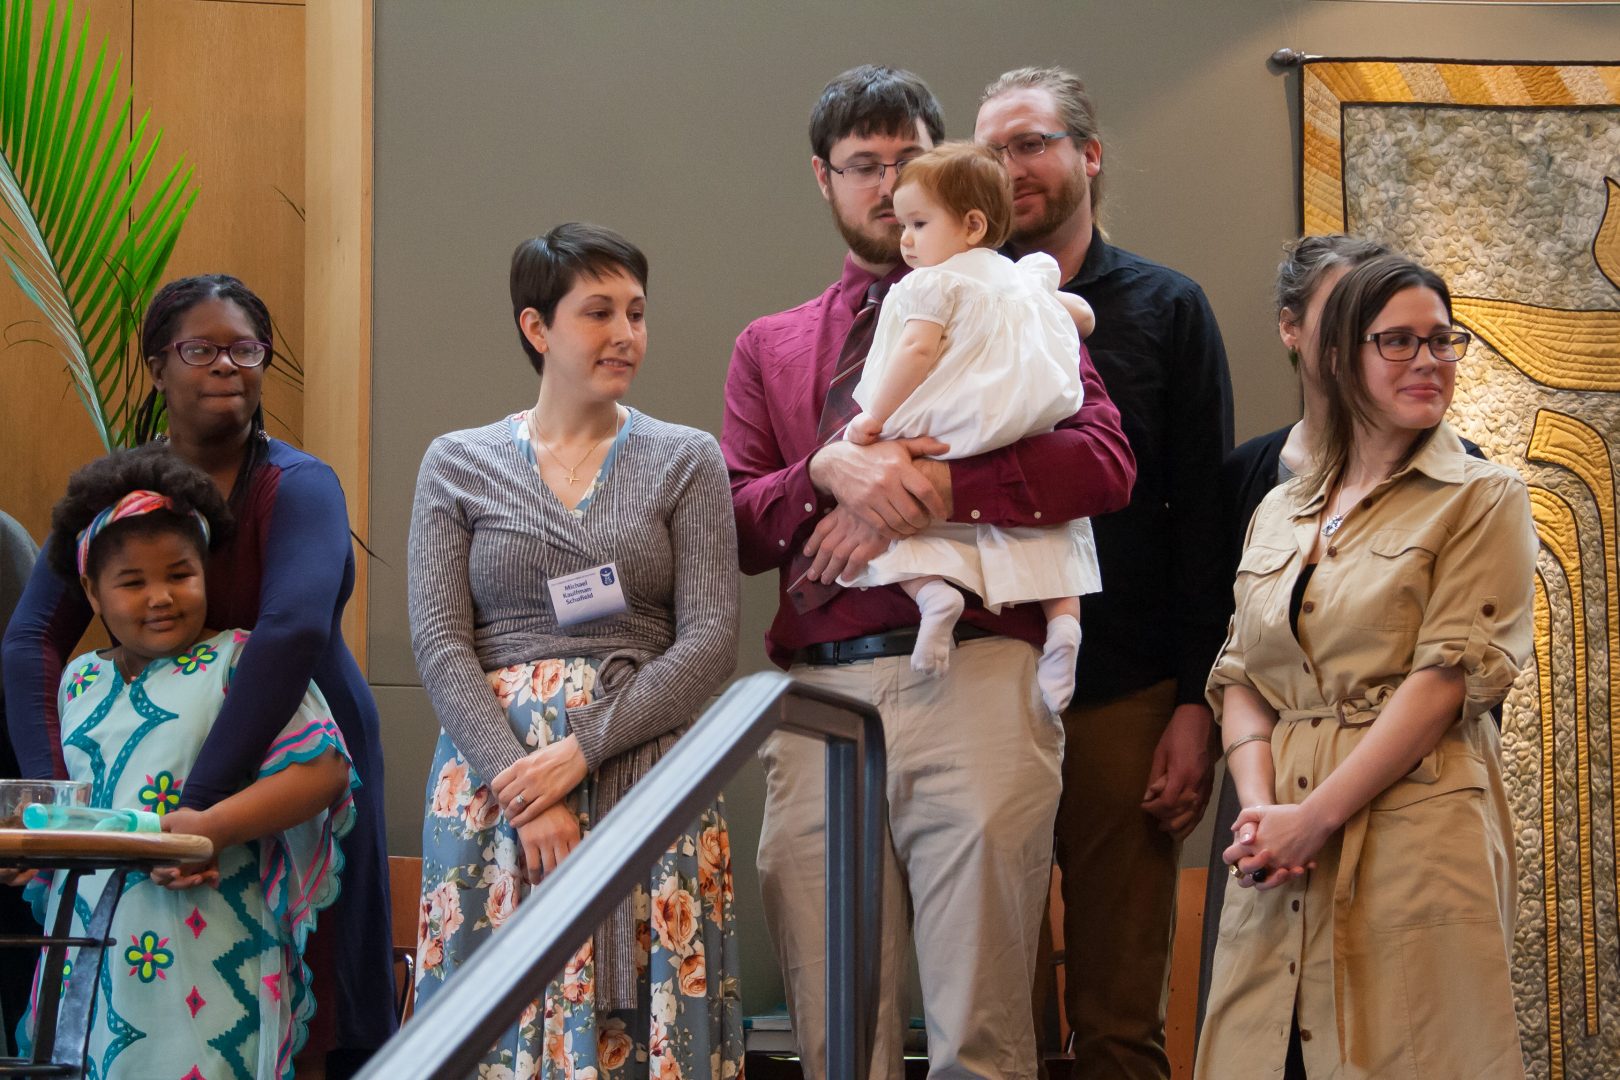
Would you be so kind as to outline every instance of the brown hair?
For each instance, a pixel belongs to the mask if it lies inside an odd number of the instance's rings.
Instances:
[[[1070,71],[1058,66],[1032,66],[1012,70],[1003,74],[985,88],[980,97],[980,104],[1017,89],[1042,89],[1051,94],[1066,132],[1079,144],[1095,139],[1102,140],[1094,104],[1082,81]],[[1091,207],[1094,218],[1098,214],[1103,192],[1103,171],[1100,164],[1098,171],[1090,180]]]
[[[1324,307],[1319,334],[1321,381],[1327,400],[1327,419],[1315,436],[1315,465],[1306,481],[1313,487],[1341,473],[1349,460],[1356,425],[1371,419],[1372,403],[1367,390],[1362,337],[1394,295],[1410,287],[1428,288],[1441,298],[1449,321],[1452,316],[1451,296],[1445,282],[1431,270],[1401,255],[1387,254],[1370,259],[1351,269],[1334,288]],[[1410,461],[1433,433],[1432,428],[1418,434],[1400,464]]]
[[[1302,317],[1311,297],[1326,274],[1339,267],[1353,267],[1375,257],[1390,254],[1388,247],[1374,240],[1337,233],[1303,237],[1284,245],[1284,257],[1278,267],[1275,295],[1277,312],[1280,317],[1284,309],[1291,311],[1296,319]]]
[[[995,152],[983,145],[961,141],[944,143],[906,163],[895,184],[895,191],[906,185],[920,186],[943,207],[960,218],[977,209],[986,217],[986,233],[979,246],[994,249],[1006,242],[1013,224],[1012,187],[1010,178]]]
[[[935,144],[944,138],[944,126],[939,103],[924,81],[907,70],[880,65],[860,65],[841,74],[827,84],[812,111],[809,132],[814,155],[826,163],[834,143],[847,136],[867,137],[876,134],[895,136],[912,135],[919,120]]]

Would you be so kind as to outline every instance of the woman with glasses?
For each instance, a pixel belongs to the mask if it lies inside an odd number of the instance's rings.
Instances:
[[[140,336],[153,386],[138,419],[142,437],[152,436],[161,400],[171,452],[208,475],[227,500],[237,525],[234,537],[210,554],[207,626],[253,630],[231,680],[231,692],[189,775],[177,778],[179,805],[165,815],[165,828],[185,833],[197,812],[240,790],[293,715],[311,680],[320,688],[347,743],[361,786],[354,792],[356,823],[342,844],[344,860],[342,897],[324,917],[306,958],[315,971],[315,995],[321,1009],[335,1012],[335,1045],[326,1056],[326,1076],[349,1076],[393,1032],[394,1022],[388,886],[382,803],[383,775],[377,711],[369,688],[341,634],[341,617],[352,590],[355,563],[344,496],[334,472],[323,462],[267,435],[262,422],[261,383],[273,355],[272,323],[264,302],[235,277],[211,275],[171,281],[152,298]],[[80,586],[40,559],[4,639],[5,698],[9,727],[25,776],[64,776],[55,692],[63,665],[93,616]],[[232,1007],[219,1001],[198,1007]]]
[[[1524,1075],[1508,967],[1515,899],[1511,833],[1491,708],[1504,698],[1532,646],[1531,580],[1537,544],[1525,485],[1514,471],[1469,456],[1444,419],[1471,336],[1452,326],[1449,292],[1437,275],[1404,258],[1386,254],[1351,269],[1334,289],[1321,316],[1319,360],[1327,407],[1304,473],[1270,492],[1253,518],[1237,575],[1235,615],[1208,685],[1242,807],[1225,858],[1230,870],[1196,1075],[1211,1078],[1278,1074],[1291,1050],[1310,1077],[1462,1076],[1498,1078]]]
[[[1317,338],[1323,310],[1334,287],[1351,268],[1390,251],[1375,241],[1343,234],[1309,235],[1287,245],[1278,269],[1275,290],[1278,333],[1299,381],[1302,414],[1299,420],[1245,442],[1226,456],[1221,475],[1223,524],[1222,539],[1229,544],[1227,580],[1235,578],[1249,524],[1260,503],[1272,489],[1308,471],[1315,435],[1325,422],[1328,407]],[[1207,999],[1228,868],[1222,857],[1231,839],[1229,828],[1241,809],[1230,773],[1224,775],[1216,804],[1216,826],[1211,838],[1203,924],[1203,951],[1199,1003],[1200,1022]],[[1476,458],[1484,456],[1475,444],[1463,438],[1464,449]],[[1304,1074],[1291,1064],[1286,1080],[1296,1080]]]

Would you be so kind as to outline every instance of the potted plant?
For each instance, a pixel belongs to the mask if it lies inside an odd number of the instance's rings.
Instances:
[[[0,253],[12,277],[42,317],[7,326],[7,342],[37,341],[59,354],[106,450],[133,443],[135,411],[147,385],[139,344],[140,319],[163,274],[181,228],[199,192],[183,156],[163,173],[153,173],[163,132],[149,129],[149,113],[131,126],[132,94],[117,91],[122,57],[109,62],[107,39],[87,65],[88,17],[75,30],[72,4],[47,3],[36,53],[32,0],[0,0]],[[160,175],[147,194],[147,178]],[[26,324],[37,329],[13,333]]]

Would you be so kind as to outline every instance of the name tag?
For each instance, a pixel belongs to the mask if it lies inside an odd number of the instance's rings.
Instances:
[[[587,570],[548,579],[547,584],[559,627],[567,627],[621,613],[628,609],[614,562],[610,562]]]

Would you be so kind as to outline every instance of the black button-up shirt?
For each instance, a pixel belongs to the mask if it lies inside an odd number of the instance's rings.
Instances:
[[[1099,703],[1169,678],[1177,679],[1177,704],[1203,702],[1205,681],[1224,637],[1232,590],[1222,523],[1220,485],[1222,461],[1233,444],[1232,393],[1225,352],[1213,312],[1202,289],[1188,277],[1108,244],[1095,229],[1083,265],[1063,290],[1082,296],[1095,310],[1098,325],[1085,344],[1119,412],[1139,469],[1128,508],[1093,520],[1104,590],[1082,599],[1084,637],[1078,663],[1077,703]]]

